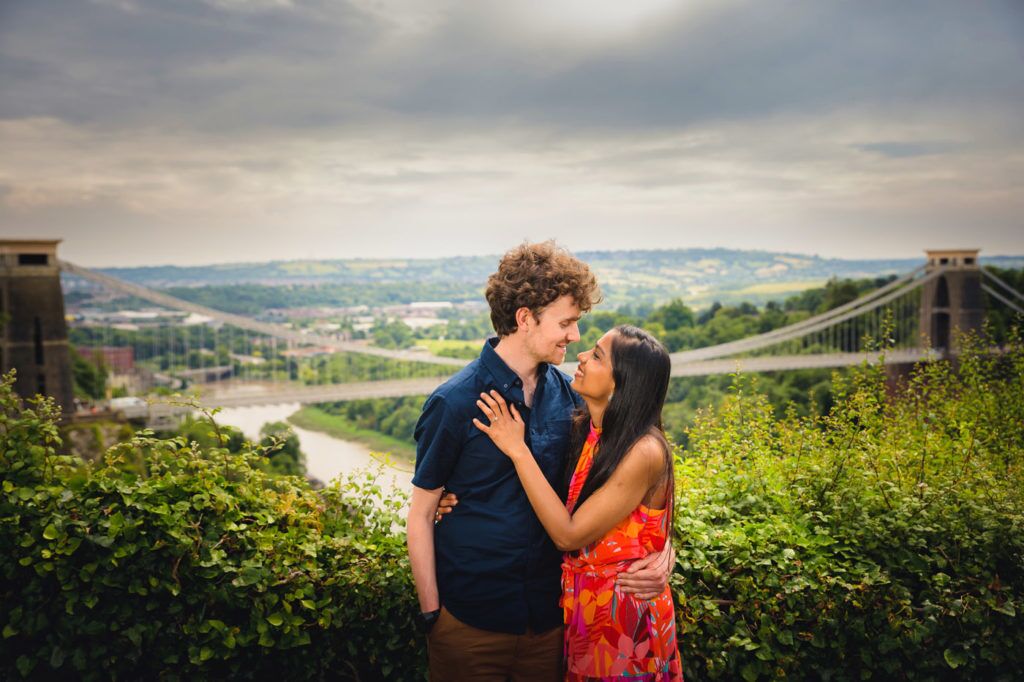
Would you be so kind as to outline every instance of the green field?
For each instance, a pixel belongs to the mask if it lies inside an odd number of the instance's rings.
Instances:
[[[344,417],[329,414],[313,406],[306,406],[288,417],[288,422],[300,428],[316,431],[345,440],[359,442],[369,447],[374,458],[381,462],[402,470],[411,471],[415,462],[415,447],[407,442],[370,430],[360,428]]]
[[[764,295],[798,293],[805,290],[824,286],[827,280],[823,279],[815,279],[811,280],[787,281],[768,282],[760,283],[748,286],[744,288],[728,292],[730,295]]]
[[[417,339],[415,344],[427,348],[433,355],[443,351],[459,351],[470,350],[475,353],[479,352],[484,340],[473,340],[469,341],[452,339]]]
[[[715,301],[728,305],[736,304],[742,302],[748,302],[758,305],[762,305],[771,300],[778,300],[782,297],[796,294],[823,286],[827,283],[828,279],[809,279],[792,281],[772,281],[756,283],[737,289],[711,289],[693,294],[685,298],[686,302],[695,308],[703,308]]]

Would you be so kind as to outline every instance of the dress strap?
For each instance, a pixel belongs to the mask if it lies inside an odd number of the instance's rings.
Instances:
[[[593,461],[593,456],[599,441],[601,430],[591,423],[590,428],[586,441],[583,446],[569,485],[566,506],[571,514],[574,509],[580,494],[589,474]]]

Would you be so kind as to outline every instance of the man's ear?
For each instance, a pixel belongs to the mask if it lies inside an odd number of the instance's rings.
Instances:
[[[515,317],[516,322],[519,330],[526,330],[537,323],[537,319],[534,315],[530,308],[524,306],[516,310]]]

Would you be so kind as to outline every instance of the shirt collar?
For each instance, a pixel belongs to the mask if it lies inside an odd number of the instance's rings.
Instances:
[[[522,402],[523,397],[522,388],[522,382],[519,377],[496,352],[495,348],[499,341],[499,337],[493,337],[485,341],[480,357],[481,362],[491,375],[497,389],[507,398],[513,398],[518,402]],[[542,362],[537,369],[538,389],[547,374],[548,363]]]

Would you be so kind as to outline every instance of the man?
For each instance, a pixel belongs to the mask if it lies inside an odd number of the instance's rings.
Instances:
[[[569,387],[570,378],[555,368],[564,361],[567,345],[579,340],[578,319],[601,297],[596,280],[588,266],[551,242],[522,245],[506,253],[488,283],[486,293],[497,338],[486,342],[479,357],[441,386],[427,400],[416,428],[417,458],[408,522],[408,549],[428,641],[431,680],[559,680],[562,674],[562,613],[559,606],[561,557],[533,512],[511,461],[471,421],[482,414],[476,404],[481,392],[495,390],[518,409],[527,425],[526,441],[546,477],[556,490],[564,489],[563,478],[573,410],[580,399]],[[626,591],[652,596],[662,591],[671,568],[670,549],[637,563],[620,585]],[[435,512],[445,489],[458,497],[458,505],[435,527]]]

